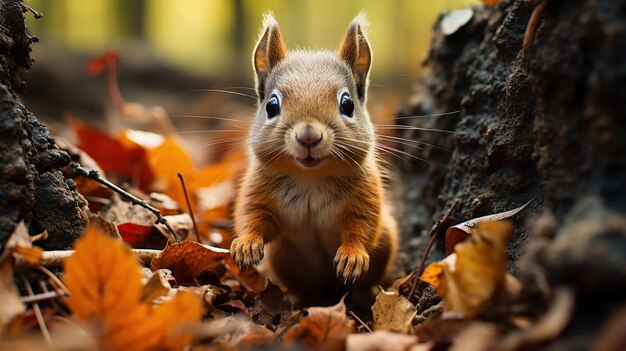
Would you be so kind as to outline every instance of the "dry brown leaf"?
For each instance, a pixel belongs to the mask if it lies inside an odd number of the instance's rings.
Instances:
[[[508,219],[513,217],[526,208],[533,200],[531,200],[526,203],[512,210],[507,211],[485,216],[480,217],[469,220],[451,227],[446,232],[445,238],[446,244],[446,255],[449,255],[453,252],[454,246],[460,242],[464,241],[479,224],[484,222],[499,221]]]
[[[438,294],[444,298],[444,311],[448,313],[458,313],[472,319],[489,301],[499,298],[498,294],[506,293],[505,285],[506,277],[506,243],[511,231],[511,223],[503,221],[497,222],[484,222],[479,224],[478,229],[473,232],[469,240],[459,244],[455,248],[455,254],[448,256],[445,260],[433,263],[427,267],[421,279],[435,287]]]
[[[312,307],[307,309],[308,315],[297,324],[289,329],[283,340],[288,344],[300,343],[307,349],[326,350],[344,350],[347,336],[355,331],[354,322],[346,316],[346,308],[343,299],[337,305],[329,307]]]
[[[414,346],[418,344],[418,338],[414,336],[384,331],[375,331],[371,333],[359,334],[352,334],[348,335],[346,343],[346,351],[387,351],[410,350]]]
[[[20,298],[19,292],[13,281],[13,271],[12,260],[8,259],[0,260],[0,301],[2,301],[0,304],[0,336],[5,335],[14,335],[21,329],[22,321],[26,309]]]
[[[172,215],[164,216],[171,228],[182,238],[187,238],[194,229],[193,225],[193,221],[190,215],[183,213],[184,214]],[[166,226],[157,225],[156,228],[163,236],[169,238],[171,235],[169,231]]]
[[[142,292],[141,301],[144,302],[150,302],[159,297],[167,295],[172,289],[167,277],[171,277],[170,272],[164,269],[160,269],[155,271],[145,285]]]
[[[173,244],[165,248],[160,255],[155,258],[150,265],[152,270],[165,268],[170,270],[179,284],[186,283],[191,283],[205,271],[209,271],[214,268],[226,257],[230,256],[229,250],[207,246],[196,242],[185,241]]]
[[[399,295],[398,291],[391,291],[387,292],[383,290],[376,296],[376,300],[372,307],[373,321],[373,329],[376,331],[388,331],[398,333],[410,333],[412,321],[416,314],[416,309],[414,305],[404,297]]]
[[[466,328],[457,334],[457,335],[453,340],[451,345],[449,351],[483,351],[494,350],[493,346],[496,344],[498,336],[498,328],[495,324],[479,322],[474,322]]]
[[[94,226],[89,226],[82,239],[77,242],[74,254],[65,262],[65,274],[63,280],[70,293],[67,303],[78,320],[96,322],[99,330],[98,334],[100,345],[109,350],[125,349],[148,350],[157,348],[178,349],[189,343],[192,335],[183,327],[187,324],[197,323],[203,313],[199,299],[193,293],[182,291],[178,293],[169,301],[156,307],[140,301],[143,289],[141,281],[141,270],[136,257],[121,241],[113,241]]]
[[[552,303],[547,312],[536,321],[529,329],[508,335],[505,339],[500,342],[496,349],[505,351],[526,350],[537,349],[539,345],[555,338],[560,335],[570,322],[573,314],[576,303],[575,291],[569,287],[560,287],[555,289]]]

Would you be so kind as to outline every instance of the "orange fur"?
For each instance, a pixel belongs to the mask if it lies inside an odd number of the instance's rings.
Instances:
[[[365,94],[371,59],[370,47],[363,32],[363,17],[359,16],[350,25],[340,46],[339,53],[299,51],[287,53],[276,20],[267,15],[263,32],[253,56],[260,105],[250,133],[247,168],[236,200],[234,221],[237,238],[232,242],[231,255],[241,265],[258,264],[263,258],[263,270],[274,280],[285,286],[301,304],[332,303],[348,290],[355,295],[368,295],[372,287],[380,283],[394,258],[397,245],[397,227],[386,200],[382,177],[383,170],[376,153],[374,129],[365,106]],[[271,118],[264,109],[271,96],[280,97],[280,115]],[[340,110],[342,96],[346,95],[353,100],[354,111],[351,117]],[[316,144],[302,144],[302,140],[314,140]]]

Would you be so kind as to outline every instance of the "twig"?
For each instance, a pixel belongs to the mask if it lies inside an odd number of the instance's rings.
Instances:
[[[358,322],[369,332],[373,332],[371,328],[358,317],[353,311],[349,311],[348,314]]]
[[[63,282],[58,278],[49,270],[45,267],[40,264],[36,267],[39,269],[50,278],[51,285],[53,285],[58,294],[69,294],[69,291]]]
[[[39,262],[39,268],[50,267],[61,267],[69,257],[73,255],[74,250],[59,250],[57,251],[44,251]],[[133,253],[137,256],[138,259],[145,263],[149,264],[152,259],[162,252],[161,250],[147,249],[132,249]],[[18,255],[16,258],[15,267],[18,268],[31,267],[32,265]]]
[[[94,170],[87,170],[74,161],[72,164],[73,169],[78,173],[83,176],[93,180],[103,185],[129,200],[130,200],[133,205],[138,205],[153,213],[157,218],[154,224],[163,224],[167,228],[174,238],[175,242],[180,242],[180,238],[176,232],[171,227],[165,218],[164,218],[159,210],[147,204],[140,199],[127,192],[118,186],[99,176],[98,172]]]
[[[415,274],[408,297],[410,301],[411,300],[420,279],[420,277],[423,271],[426,260],[431,250],[431,249],[439,235],[440,230],[440,226],[449,219],[451,215],[454,210],[458,205],[461,200],[457,199],[448,210],[444,216],[444,217],[434,224],[431,230],[431,237],[427,246],[423,254],[419,265],[415,271]]]
[[[44,339],[48,347],[52,349],[52,341],[48,329],[46,325],[39,305],[35,302],[32,306],[34,312],[40,329]],[[34,293],[32,287],[26,277],[24,280],[26,290],[29,296],[34,296]]]
[[[45,16],[41,13],[42,12],[37,11],[30,7],[24,4],[21,4],[24,13],[25,12],[31,12],[33,15],[35,19],[39,19]]]
[[[44,281],[39,281],[40,288],[42,289],[43,293],[47,293],[51,292]],[[59,309],[62,307],[58,304],[57,299],[52,299],[53,300],[51,302]],[[59,294],[55,291],[53,291],[54,293],[58,295]]]
[[[190,217],[191,217],[196,237],[196,241],[201,242],[198,231],[197,226],[193,212],[192,206],[191,206],[190,202],[186,188],[182,173],[177,173],[177,175],[180,180],[184,194],[187,206],[188,206]]]
[[[65,295],[60,295],[55,291],[49,291],[40,294],[32,295],[21,297],[20,296],[20,300],[25,304],[28,304],[40,302],[50,300],[55,300]]]

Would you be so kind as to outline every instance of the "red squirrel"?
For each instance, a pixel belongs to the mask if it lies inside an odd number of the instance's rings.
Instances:
[[[258,100],[258,110],[252,124],[248,140],[247,165],[235,203],[234,226],[236,236],[230,248],[232,257],[241,266],[257,265],[263,258],[262,269],[270,278],[286,288],[297,304],[308,305],[333,302],[347,291],[353,296],[371,293],[373,287],[380,283],[389,269],[397,249],[397,225],[387,200],[383,180],[384,169],[375,148],[376,139],[374,128],[366,107],[366,97],[372,54],[365,32],[366,17],[359,15],[351,22],[337,52],[299,50],[287,51],[278,23],[272,15],[265,15],[262,33],[253,54]]]

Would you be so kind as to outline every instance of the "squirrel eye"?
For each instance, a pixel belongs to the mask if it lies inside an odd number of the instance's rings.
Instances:
[[[340,101],[339,108],[340,113],[348,117],[353,117],[354,111],[354,103],[350,96],[346,93],[344,93],[341,97]]]
[[[275,117],[280,114],[281,107],[280,106],[280,102],[278,97],[276,94],[272,94],[266,103],[266,107],[267,117],[269,119],[271,119]]]

